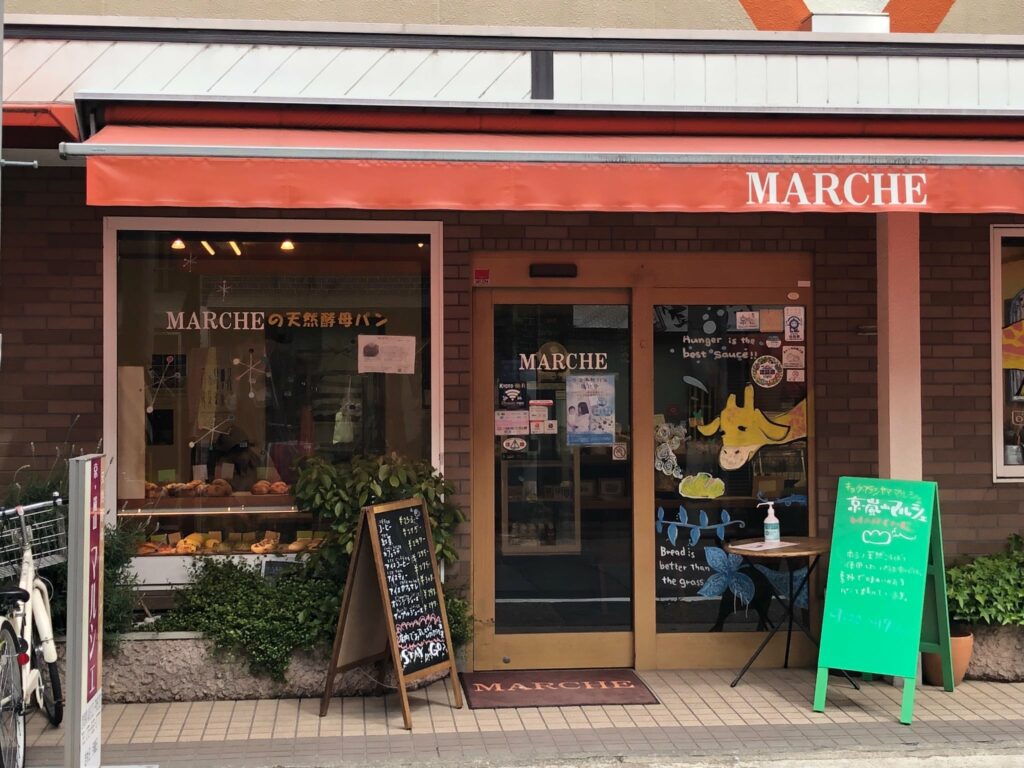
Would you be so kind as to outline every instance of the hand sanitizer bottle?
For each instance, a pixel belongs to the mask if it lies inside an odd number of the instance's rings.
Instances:
[[[773,501],[767,501],[758,504],[757,507],[768,506],[768,511],[764,523],[764,542],[780,542],[780,523],[775,514]]]

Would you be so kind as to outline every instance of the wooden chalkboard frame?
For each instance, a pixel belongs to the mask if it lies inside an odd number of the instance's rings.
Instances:
[[[424,499],[417,497],[408,499],[365,507],[361,510],[353,544],[353,548],[320,708],[320,717],[327,715],[336,675],[353,667],[391,657],[397,679],[405,729],[410,730],[412,725],[407,684],[446,670],[450,671],[455,706],[460,709],[463,704],[453,648],[427,508]],[[397,633],[386,578],[376,516],[399,509],[409,509],[420,508],[440,610],[448,659],[406,675],[402,666]],[[385,646],[381,652],[368,651],[367,647],[357,647],[356,658],[342,659],[346,635],[345,631],[350,618],[370,625],[349,628],[362,633],[370,633],[368,640],[371,645],[380,640],[380,628],[387,629]],[[381,616],[349,616],[360,603],[365,613],[379,607]],[[363,595],[372,585],[376,592],[377,603],[367,603]],[[367,555],[372,559],[376,579],[370,579],[365,564]]]
[[[932,486],[931,522],[928,527],[929,535],[925,573],[924,597],[918,651],[938,653],[940,658],[944,690],[951,693],[954,689],[949,620],[939,497],[937,483],[922,483]],[[904,677],[901,701],[900,723],[907,725],[912,723],[914,702],[917,679],[913,677]],[[830,669],[818,664],[812,709],[817,712],[823,712],[825,708]],[[857,669],[865,680],[871,681],[877,670]],[[840,478],[840,483],[861,478]],[[870,479],[874,482],[885,482],[885,479]]]

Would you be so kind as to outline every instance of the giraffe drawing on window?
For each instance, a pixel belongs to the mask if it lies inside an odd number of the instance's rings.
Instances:
[[[754,406],[754,388],[751,383],[744,388],[743,405],[738,405],[735,394],[729,395],[726,406],[717,418],[708,424],[696,427],[703,436],[711,437],[721,432],[722,446],[719,456],[719,465],[728,471],[738,469],[751,459],[760,448],[767,445],[782,445],[807,437],[807,400],[803,399],[789,411],[780,414],[768,415]]]

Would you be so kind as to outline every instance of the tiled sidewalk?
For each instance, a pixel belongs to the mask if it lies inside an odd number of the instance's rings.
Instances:
[[[913,726],[898,724],[899,691],[884,683],[863,684],[859,693],[837,678],[831,680],[827,712],[817,715],[810,708],[814,679],[811,670],[751,670],[736,689],[728,688],[733,671],[640,672],[661,701],[660,705],[575,707],[490,710],[451,709],[447,680],[411,694],[414,731],[404,731],[397,697],[334,699],[328,717],[319,718],[316,700],[270,700],[105,706],[103,764],[155,764],[195,768],[249,766],[430,762],[446,765],[479,758],[493,760],[626,755],[705,756],[805,754],[825,750],[951,749],[1024,748],[1024,684],[966,683],[951,694],[929,687],[919,688]],[[29,723],[29,766],[53,766],[61,764],[63,735],[35,715]]]

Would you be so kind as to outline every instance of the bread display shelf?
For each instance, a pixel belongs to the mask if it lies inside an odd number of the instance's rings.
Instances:
[[[293,515],[297,513],[294,497],[289,494],[266,494],[262,495],[240,492],[228,497],[173,497],[167,496],[155,499],[118,499],[118,516],[132,517],[195,515],[255,514],[266,515]]]

